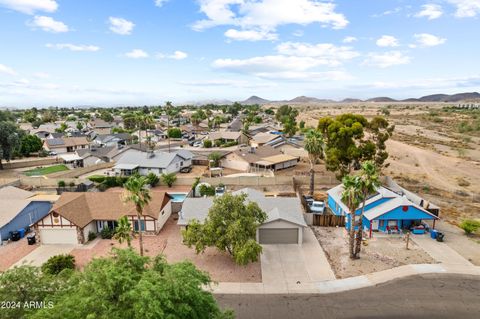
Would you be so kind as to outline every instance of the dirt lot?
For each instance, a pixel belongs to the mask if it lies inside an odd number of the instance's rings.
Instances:
[[[314,225],[312,228],[323,249],[324,250],[337,278],[346,278],[380,271],[408,264],[422,264],[435,262],[428,254],[411,241],[409,245],[409,251],[405,247],[405,241],[399,237],[393,237],[373,238],[368,240],[368,245],[362,247],[361,258],[358,260],[351,260],[349,256],[347,231],[343,228],[316,227]]]
[[[28,245],[25,237],[19,241],[10,243],[4,246],[0,246],[0,272],[5,271],[18,261],[27,255],[38,247],[38,245]]]
[[[160,233],[156,236],[144,236],[144,247],[146,255],[151,256],[155,256],[163,252],[169,262],[177,262],[185,260],[191,261],[200,269],[208,272],[211,276],[212,280],[220,282],[261,282],[261,271],[260,262],[252,263],[246,266],[239,266],[235,264],[230,256],[226,253],[222,253],[213,248],[207,249],[204,254],[197,255],[192,247],[192,250],[182,244],[181,236],[179,226],[176,225],[173,214]],[[111,252],[112,247],[126,247],[126,244],[122,245],[113,240],[106,240],[100,239],[90,247],[84,247],[72,250],[71,254],[75,256],[77,266],[81,268],[87,264],[92,258],[106,256]],[[134,240],[132,244],[134,248],[138,250],[138,240]]]

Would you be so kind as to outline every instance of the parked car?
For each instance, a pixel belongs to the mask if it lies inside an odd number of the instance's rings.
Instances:
[[[180,169],[180,173],[190,173],[192,171],[192,167],[190,166],[188,167],[184,167]]]
[[[51,151],[49,151],[48,154],[50,156],[56,156],[57,154],[57,152]]]
[[[217,186],[215,189],[215,196],[221,196],[225,194],[226,188],[225,186]]]
[[[196,141],[193,145],[193,147],[201,147],[202,145],[202,143],[197,141],[197,143]]]
[[[303,195],[303,197],[308,206],[309,206],[314,202],[314,198],[310,195]]]
[[[325,210],[325,203],[322,201],[313,201],[311,205],[310,206],[310,211],[313,213],[319,214],[323,214]]]

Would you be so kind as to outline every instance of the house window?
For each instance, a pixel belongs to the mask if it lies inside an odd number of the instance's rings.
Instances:
[[[384,227],[384,220],[379,220],[379,227]]]
[[[134,223],[134,229],[135,231],[139,231],[139,225],[138,220],[135,220]],[[140,220],[141,230],[144,231],[145,231],[145,222],[144,220]]]
[[[184,167],[183,166],[183,161],[181,161],[180,164],[180,166]]]

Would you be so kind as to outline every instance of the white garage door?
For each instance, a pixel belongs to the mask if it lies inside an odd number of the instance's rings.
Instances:
[[[286,228],[282,229],[274,228],[260,228],[259,231],[259,244],[298,244],[298,228]]]
[[[54,228],[50,229],[40,229],[40,240],[42,244],[78,244],[77,233],[76,229],[69,229]]]

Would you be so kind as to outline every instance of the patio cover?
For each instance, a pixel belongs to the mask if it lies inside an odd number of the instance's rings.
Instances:
[[[138,167],[140,165],[136,164],[133,164],[121,163],[116,165],[115,165],[114,169],[115,169],[132,170]]]

